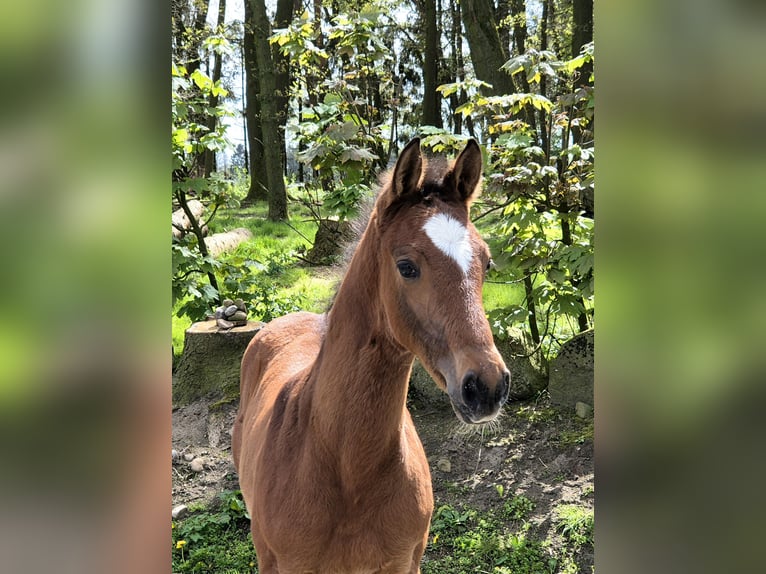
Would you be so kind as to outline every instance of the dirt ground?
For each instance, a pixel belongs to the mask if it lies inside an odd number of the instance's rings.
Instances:
[[[443,402],[426,404],[416,396],[410,396],[408,403],[431,466],[435,504],[465,504],[484,511],[500,503],[499,489],[507,495],[523,495],[535,503],[530,519],[534,534],[541,539],[561,540],[555,529],[553,509],[560,504],[577,504],[592,509],[594,494],[592,420],[581,420],[571,411],[552,407],[546,397],[533,401],[506,404],[499,421],[480,429],[459,424],[445,397]],[[222,490],[239,488],[231,456],[231,432],[237,403],[217,404],[204,400],[173,410],[173,449],[177,451],[177,458],[173,463],[173,505],[208,502]],[[576,560],[580,572],[591,572],[593,561],[592,547],[582,549]],[[199,459],[195,465],[199,471],[192,471],[192,458]]]

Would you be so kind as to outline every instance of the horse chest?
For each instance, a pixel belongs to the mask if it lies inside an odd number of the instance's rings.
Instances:
[[[413,548],[422,542],[427,533],[433,505],[430,477],[425,456],[418,441],[418,450],[409,445],[408,457],[396,457],[375,471],[372,476],[348,478],[336,466],[316,459],[310,465],[296,458],[293,476],[304,478],[280,484],[278,488],[271,489],[272,494],[264,499],[264,514],[273,518],[261,522],[260,528],[278,555],[299,557],[302,566],[313,572],[373,572],[388,562],[411,559]]]

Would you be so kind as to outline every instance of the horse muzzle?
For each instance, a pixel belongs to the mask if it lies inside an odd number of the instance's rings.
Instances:
[[[506,369],[502,369],[498,376],[489,381],[487,376],[470,370],[464,374],[459,385],[449,392],[452,407],[459,419],[468,424],[479,424],[488,422],[496,418],[501,408],[508,398],[510,386],[510,372]]]

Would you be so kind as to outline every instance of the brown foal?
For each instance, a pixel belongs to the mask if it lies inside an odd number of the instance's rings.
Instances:
[[[241,402],[233,433],[233,453],[243,495],[252,518],[252,534],[261,574],[416,573],[426,545],[433,506],[430,471],[424,451],[405,403],[412,362],[417,356],[440,388],[447,392],[457,417],[465,423],[483,423],[495,418],[508,395],[510,375],[495,346],[482,305],[482,287],[490,252],[469,219],[470,204],[479,193],[482,164],[480,148],[472,139],[453,163],[425,163],[417,138],[404,147],[392,172],[385,176],[376,204],[330,311],[323,315],[301,312],[273,320],[253,338],[242,359]]]

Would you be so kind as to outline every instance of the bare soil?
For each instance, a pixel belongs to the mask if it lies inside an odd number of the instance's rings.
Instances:
[[[481,510],[487,510],[502,503],[501,496],[525,496],[535,504],[529,519],[536,538],[551,540],[554,546],[561,544],[561,535],[556,529],[554,508],[561,504],[575,504],[592,509],[594,494],[592,419],[582,420],[571,411],[553,407],[545,396],[535,401],[508,403],[498,421],[482,428],[468,427],[458,422],[445,397],[443,402],[427,402],[411,394],[409,406],[430,463],[436,508],[444,504],[465,505]],[[236,402],[218,404],[204,400],[173,410],[173,448],[179,452],[179,458],[173,465],[172,504],[206,503],[212,501],[220,491],[238,489],[238,483],[231,456],[231,433],[237,406]],[[593,548],[586,544],[575,558],[580,572],[592,572]],[[204,470],[194,473],[184,455],[202,458]]]

